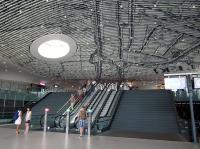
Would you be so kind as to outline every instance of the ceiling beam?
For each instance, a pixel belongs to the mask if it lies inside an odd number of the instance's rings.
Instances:
[[[167,20],[166,18],[166,21],[177,24],[177,22],[180,22],[180,20],[184,20],[184,17],[180,19],[179,20],[180,16],[181,15],[177,16],[178,15],[171,13],[173,12],[163,10],[159,8],[154,7],[147,7],[143,5],[139,4],[141,5],[137,5],[138,7],[146,9],[153,10],[160,12],[161,12],[166,16],[168,16],[166,17],[170,19]],[[192,27],[191,25],[187,25],[181,24],[183,27],[195,30],[199,32],[200,32],[200,29],[199,28],[195,28],[192,23]],[[197,18],[199,18],[199,16],[195,16],[197,17],[191,17],[192,19]],[[153,6],[153,4],[151,5]]]
[[[166,61],[154,62],[149,62],[144,65],[154,66],[159,65],[164,65],[174,63],[178,61],[187,56],[187,55],[195,50],[200,47],[200,42],[197,43],[192,46],[188,48],[184,51],[182,52],[176,57]]]
[[[163,26],[163,28],[174,32],[180,34],[185,34],[185,35],[199,39],[200,39],[200,37],[194,35],[190,33],[185,32],[177,30],[178,29],[167,27],[168,26]],[[143,15],[149,19],[150,18],[156,20],[154,21],[159,21],[163,23],[164,24],[166,24],[167,21],[168,23],[170,22],[165,19],[157,17],[158,16],[148,14],[144,12],[142,12]],[[169,23],[173,23],[175,22],[171,22]]]
[[[139,52],[142,52],[143,51],[145,46],[148,44],[149,40],[154,33],[158,28],[159,27],[162,25],[156,25],[158,26],[154,27],[144,39],[144,41],[141,48],[140,48]]]
[[[131,46],[133,42],[134,36],[134,23],[133,25],[134,21],[134,17],[133,12],[135,12],[136,6],[134,4],[134,0],[130,0],[129,2],[129,6],[130,10],[129,8],[128,18],[129,30],[129,39],[128,44],[126,48],[127,49],[123,49],[126,50],[130,51]]]
[[[171,51],[174,46],[181,40],[184,35],[185,34],[181,34],[174,40],[173,40],[171,44],[167,49],[162,55],[163,56],[164,56],[170,51]]]

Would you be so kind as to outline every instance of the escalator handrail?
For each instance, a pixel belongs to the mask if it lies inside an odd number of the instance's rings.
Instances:
[[[94,126],[103,109],[107,102],[112,92],[111,90],[110,90],[106,98],[98,112],[95,118],[94,119],[93,123],[92,124],[92,128]],[[102,99],[104,96],[101,98]],[[105,94],[104,93],[104,95],[105,95]],[[100,101],[101,101],[101,100],[100,99]],[[99,103],[98,102],[98,104],[99,104]],[[96,108],[97,108],[97,107],[96,106]],[[95,110],[96,110],[96,109],[95,108]]]
[[[100,98],[103,92],[106,89],[107,86],[104,87],[101,93],[99,93],[99,90],[96,91],[96,93],[95,93],[95,99],[93,99],[93,102],[90,102],[89,105],[86,107],[86,110],[88,110],[88,107],[90,107],[90,106],[93,103],[93,105],[92,106],[96,103],[96,101],[98,101],[99,98]],[[72,117],[72,115],[74,115],[77,114],[78,110],[72,114],[70,114],[70,117]],[[73,123],[76,122],[74,121]],[[96,94],[98,95],[96,96]],[[95,100],[95,101],[94,101]],[[94,103],[93,102],[94,102]],[[84,103],[83,103],[84,104]]]
[[[113,93],[114,91],[114,95],[110,104],[106,112],[103,117],[107,116],[108,113],[112,105],[117,94],[117,90],[115,93],[115,90],[112,90]],[[110,98],[110,96],[113,94],[111,93],[109,97],[109,98],[107,101],[108,102],[108,101]],[[99,119],[101,117],[101,113],[100,112]],[[102,111],[104,110],[103,108]],[[104,107],[105,109],[105,106]],[[107,103],[106,103],[106,104],[107,104]]]
[[[70,114],[73,115],[74,111],[80,109],[79,108],[79,106],[80,108],[82,104],[80,103],[84,103],[84,101],[93,93],[91,92],[89,93],[91,94],[85,95],[85,97],[81,100],[79,100],[75,105],[75,106],[71,112],[70,110]],[[96,85],[97,84],[93,85],[90,89],[91,90],[96,86]],[[69,107],[67,108],[66,109],[62,114],[65,114]],[[76,108],[78,107],[78,109]],[[69,102],[70,102],[70,101],[69,100]]]
[[[59,115],[56,114],[49,114],[47,115],[47,122],[48,122],[48,118],[49,116],[54,116],[54,120],[53,119],[54,127],[56,126],[55,120]],[[43,117],[45,116],[45,114],[42,114],[42,115],[33,115],[33,116],[40,116],[40,126],[43,127],[42,119],[43,119]],[[55,115],[55,116],[54,115]]]
[[[99,99],[98,104],[96,104],[95,110],[92,112],[95,113],[93,112],[97,110],[96,109],[101,101],[102,101],[103,98],[107,92],[107,90],[108,92],[108,93],[107,96],[106,96],[104,101],[102,105],[99,110],[102,111],[102,110],[109,98],[112,92],[112,90],[110,90],[108,91],[108,89],[110,85],[111,84],[108,84],[105,89],[106,89],[106,90],[102,96],[101,95],[101,99]],[[99,112],[98,112],[96,116],[100,115],[99,114]],[[96,118],[95,117],[95,119],[96,119]]]
[[[89,94],[84,97],[85,99],[82,100],[80,105],[79,104],[79,108],[78,106],[73,109],[73,111],[70,111],[70,118],[74,116],[75,114],[76,116],[79,110],[81,106],[82,107],[83,104],[85,104],[85,102],[87,99],[88,97],[89,99],[93,92],[94,94],[93,96],[96,96],[99,92],[99,90],[96,91],[92,92],[89,93],[91,94]],[[59,119],[59,125],[61,128],[61,122]],[[96,88],[94,87],[97,85],[94,86],[91,88],[90,89]],[[88,105],[89,106],[91,103]],[[96,93],[94,93],[94,92],[95,92]],[[78,107],[78,108],[77,109],[77,107]],[[70,121],[71,123],[71,120]],[[83,102],[83,101],[84,101],[84,102]]]
[[[78,106],[73,109],[73,111],[70,111],[70,116],[75,115],[73,114],[77,113],[77,111],[81,108],[84,103],[85,105],[85,100],[86,102],[87,98],[89,98],[92,93],[91,92],[88,96],[87,94],[87,97],[83,97],[86,99],[82,100],[82,101],[80,105],[79,104],[79,108]],[[98,95],[98,91],[97,90],[94,96],[96,96],[97,93]],[[84,102],[83,103],[83,101],[84,101]],[[77,107],[78,107],[78,108],[77,109]]]
[[[122,94],[123,94],[123,90],[119,90],[119,95],[118,95],[116,100],[117,100],[112,110],[111,115],[111,119],[109,123],[108,127],[109,129],[111,125],[115,116],[117,110],[120,103]]]
[[[92,106],[96,103],[96,100],[98,100],[102,93],[99,94],[98,95],[99,91],[98,89],[93,96],[95,97],[94,101],[95,100]],[[73,108],[75,109],[71,112],[70,113],[70,118],[74,115],[76,115],[78,111],[79,108]],[[88,97],[89,99],[90,95],[94,92],[90,92],[89,96],[88,94],[84,101],[86,101]],[[61,126],[61,120],[62,116],[64,116],[63,114],[60,118],[59,123],[60,128]],[[85,102],[83,102],[78,106],[81,107],[82,107],[83,104],[85,104]],[[87,108],[91,106],[90,105],[93,103],[91,102],[90,102]],[[106,85],[102,91],[103,92],[105,89],[106,87]],[[96,97],[97,94],[98,97]],[[95,87],[94,85],[93,87]],[[91,89],[93,89],[92,87]]]
[[[97,98],[93,100],[96,100],[93,104],[97,103],[95,102],[99,100],[98,99],[99,99],[102,94],[102,93],[98,94],[98,93],[99,93],[99,89],[98,91],[96,91],[94,95],[92,96],[96,96],[97,94],[99,95],[97,96],[99,97],[95,97]],[[65,113],[65,115],[61,115],[59,119],[59,125],[61,128],[61,118],[64,116],[65,118],[66,115]],[[78,110],[77,108],[76,113],[74,110],[71,114],[70,112],[70,117],[72,117],[75,113],[76,115]],[[102,91],[103,92],[107,87],[106,85]],[[87,106],[89,107],[92,102]],[[80,105],[84,104],[86,103],[84,102]],[[87,98],[91,95],[89,95],[86,97]],[[101,99],[103,97],[102,95]],[[104,94],[106,93],[105,91]],[[99,102],[100,101],[101,101],[100,99]],[[92,94],[92,93],[91,92],[91,94]],[[87,99],[85,99],[85,100],[86,100]],[[99,104],[97,104],[97,105],[98,105]],[[95,105],[93,105],[93,106],[94,106]],[[81,107],[82,106],[80,106],[80,107]],[[87,110],[87,109],[86,108],[86,110]],[[55,120],[56,120],[56,119],[55,118]]]
[[[104,95],[105,95],[106,91],[102,91],[102,92],[98,97],[97,99],[96,97],[96,99],[91,106],[92,107],[88,106],[89,107],[91,107],[89,108],[94,110],[91,112],[93,113],[94,112],[99,103]],[[94,109],[92,108],[96,108]]]
[[[81,102],[82,102],[88,97],[85,96],[80,102],[80,100],[76,103],[75,104],[73,110],[70,111],[70,113],[73,113],[74,110],[77,109],[77,108]],[[61,114],[64,115],[65,115],[68,110],[71,106],[70,104],[67,109],[66,107],[66,110]]]
[[[91,105],[90,109],[93,109],[93,107],[96,105],[94,104],[98,105],[101,100],[106,92],[108,87],[109,87],[109,83],[108,85],[106,85],[102,91],[102,92],[96,100],[97,101],[94,101],[93,105]],[[95,103],[98,102],[98,104]],[[95,106],[95,108],[96,108],[96,107]],[[93,111],[94,111],[95,110],[93,110]]]
[[[98,102],[98,99],[102,96],[102,92],[103,94],[106,88],[106,87],[105,85],[102,91],[101,89],[101,93],[94,99],[90,99],[92,100],[88,106],[87,109],[89,106],[91,110],[92,109],[96,102],[97,100]]]
[[[30,107],[30,104],[32,108],[42,101],[53,92],[49,92],[46,94],[37,101],[33,101],[29,102],[26,104],[24,106],[22,111],[26,111],[26,108],[29,107]]]
[[[119,91],[117,91],[114,96],[112,101],[105,115],[108,116],[109,111],[112,110],[111,108],[114,103],[115,99],[117,95],[117,92]]]
[[[109,123],[107,127],[103,129],[107,129],[110,128],[111,125],[117,110],[117,108],[119,105],[120,99],[123,92],[124,91],[120,90],[117,92],[120,93],[115,95],[117,96],[115,96],[113,101],[117,100],[116,101],[114,106],[112,106],[112,104],[115,102],[113,102],[110,107],[114,107],[111,109],[112,111],[110,116],[107,115],[103,117],[99,117],[99,118],[98,120],[97,118],[97,129],[99,129],[98,123],[99,124],[101,123],[99,122],[100,120],[99,119],[101,118],[108,118],[110,119],[106,121],[109,121]]]
[[[69,98],[68,100],[57,112],[57,114],[60,114],[60,110],[61,111],[65,108],[67,107],[64,107],[70,103],[70,102]]]
[[[77,108],[77,106],[81,103],[80,99],[75,105],[74,109],[73,110]],[[66,112],[70,107],[70,105],[68,105],[68,109],[66,106],[65,110],[66,109],[62,114],[62,115],[66,113]],[[66,101],[69,103],[66,103],[66,105],[70,103],[70,100]],[[85,96],[82,101],[84,101],[86,97],[87,96]],[[70,112],[72,112],[71,110]],[[63,106],[63,108],[64,108],[64,107]]]

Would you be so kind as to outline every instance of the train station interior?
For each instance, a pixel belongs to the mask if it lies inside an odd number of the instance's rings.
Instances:
[[[194,0],[60,0],[0,0],[0,149],[7,149],[84,149],[161,149],[199,149],[200,133],[200,0]]]

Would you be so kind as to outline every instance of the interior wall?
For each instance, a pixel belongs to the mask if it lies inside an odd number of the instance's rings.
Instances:
[[[41,82],[39,81],[44,81],[48,83],[48,79],[40,76],[36,74],[33,74],[27,70],[22,67],[20,67],[9,60],[5,59],[4,58],[0,56],[0,80],[6,80],[11,81],[24,82],[38,84]]]
[[[19,90],[23,91],[26,90],[29,85],[29,83],[16,81],[8,80],[0,80],[0,89],[7,90]]]
[[[38,83],[42,80],[48,80],[46,79],[41,77],[30,75],[29,73],[23,72],[7,71],[9,72],[1,71],[0,74],[0,79],[3,80],[17,81],[22,82],[27,82],[31,83],[40,84]]]
[[[133,87],[133,88],[140,89],[163,89],[163,80],[158,80],[160,81],[132,81],[131,83]]]

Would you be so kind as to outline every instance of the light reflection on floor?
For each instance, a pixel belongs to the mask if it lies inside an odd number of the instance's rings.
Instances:
[[[27,135],[24,135],[23,132],[21,134],[17,135],[15,134],[15,130],[13,129],[4,128],[0,128],[0,149],[200,149],[200,145],[195,145],[189,142],[178,142],[172,141],[154,140],[127,138],[114,137],[100,136],[95,136],[89,137],[85,136],[83,137],[79,137],[79,135],[71,134],[69,136],[64,134],[65,133],[59,133],[47,132],[45,136],[43,133],[34,131]]]

